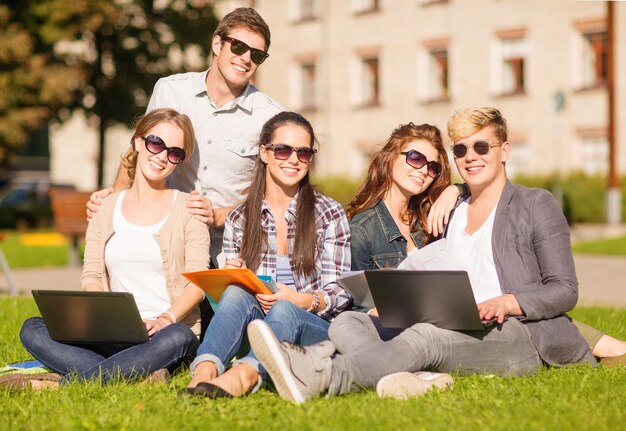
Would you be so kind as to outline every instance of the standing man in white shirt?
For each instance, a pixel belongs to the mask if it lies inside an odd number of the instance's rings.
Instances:
[[[161,79],[156,83],[147,111],[165,107],[174,109],[189,116],[194,127],[197,148],[190,161],[168,178],[168,185],[173,188],[192,193],[187,202],[188,210],[211,228],[211,257],[214,263],[216,257],[221,251],[224,220],[229,211],[244,198],[251,179],[251,174],[258,151],[258,137],[263,124],[274,115],[283,110],[282,106],[252,85],[250,81],[258,68],[268,56],[271,37],[269,27],[259,14],[252,8],[238,8],[226,15],[217,26],[212,39],[213,62],[211,68],[204,72],[194,72],[172,75]],[[129,180],[124,171],[119,170],[114,186],[93,193],[87,207],[87,213],[90,218],[98,209],[101,199],[115,190],[121,190],[129,187]]]

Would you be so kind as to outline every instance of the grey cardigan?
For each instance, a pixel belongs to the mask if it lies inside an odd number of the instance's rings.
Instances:
[[[588,345],[565,312],[575,308],[578,298],[578,287],[570,241],[569,226],[554,198],[548,191],[516,185],[507,180],[497,207],[492,234],[492,247],[494,260],[502,292],[514,294],[525,315],[521,320],[527,327],[538,352],[543,361],[554,366],[585,362],[596,363]]]

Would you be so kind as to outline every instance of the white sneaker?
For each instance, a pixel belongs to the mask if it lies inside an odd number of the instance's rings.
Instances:
[[[411,373],[409,372],[400,372],[385,376],[378,381],[376,388],[377,395],[380,397],[388,397],[403,400],[422,395],[434,388],[438,388],[442,390],[452,386],[453,380],[450,375],[446,373],[424,372]]]
[[[251,347],[259,361],[265,368],[272,380],[280,396],[284,399],[299,404],[323,392],[328,388],[332,366],[331,356],[335,351],[335,347],[329,340],[311,346],[303,347],[285,342],[279,342],[269,326],[263,320],[258,319],[252,321],[247,328],[248,337]]]

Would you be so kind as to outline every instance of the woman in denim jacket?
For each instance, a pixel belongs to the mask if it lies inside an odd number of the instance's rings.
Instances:
[[[369,168],[367,178],[359,191],[348,207],[347,214],[350,219],[352,260],[352,270],[395,268],[407,255],[411,250],[422,247],[434,238],[426,231],[428,213],[439,196],[450,184],[450,171],[447,154],[442,142],[441,136],[437,128],[427,124],[417,125],[410,123],[398,127],[394,130],[382,149],[374,157]],[[457,187],[452,186],[446,203],[449,213],[459,194]]]
[[[364,270],[397,267],[411,250],[422,247],[442,233],[450,212],[460,196],[466,198],[470,190],[463,184],[450,186],[449,162],[438,128],[427,124],[417,125],[409,123],[394,130],[382,149],[374,157],[369,168],[367,178],[358,193],[348,206],[347,213],[350,219],[352,270]],[[594,328],[579,322],[573,321],[590,346],[594,355],[607,365],[626,364],[626,342],[613,338]]]

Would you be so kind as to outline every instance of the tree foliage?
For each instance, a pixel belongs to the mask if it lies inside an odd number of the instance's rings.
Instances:
[[[31,0],[3,2],[0,6],[0,160],[5,159],[28,138],[28,131],[51,119],[66,120],[72,110],[82,109],[88,116],[99,119],[101,159],[104,151],[104,130],[117,123],[128,124],[138,114],[142,113],[147,105],[150,93],[157,79],[164,75],[205,68],[210,46],[210,39],[217,22],[208,0]],[[99,184],[103,180],[100,167]]]

